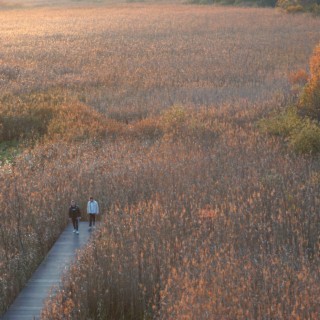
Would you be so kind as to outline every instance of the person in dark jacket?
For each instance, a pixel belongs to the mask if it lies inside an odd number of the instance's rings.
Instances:
[[[81,212],[79,207],[77,206],[75,201],[73,200],[72,199],[71,204],[69,210],[69,217],[72,221],[74,229],[73,232],[77,234],[79,234],[79,229],[78,231],[79,224],[79,220],[81,217]]]

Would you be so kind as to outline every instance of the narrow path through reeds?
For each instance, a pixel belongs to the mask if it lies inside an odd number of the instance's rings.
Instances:
[[[43,304],[45,300],[55,286],[58,286],[61,280],[62,275],[68,268],[71,262],[75,257],[77,250],[87,243],[90,236],[90,230],[88,231],[88,222],[80,222],[79,227],[79,234],[72,233],[73,229],[71,224],[69,224],[49,252],[47,256],[41,264],[5,314],[0,319],[3,320],[26,320],[39,319]]]

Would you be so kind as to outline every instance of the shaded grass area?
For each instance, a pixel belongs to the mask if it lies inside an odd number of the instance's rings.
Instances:
[[[22,148],[21,149],[20,143],[14,140],[10,140],[12,141],[1,142],[0,145],[0,166],[9,165],[13,163],[15,158],[20,152]]]

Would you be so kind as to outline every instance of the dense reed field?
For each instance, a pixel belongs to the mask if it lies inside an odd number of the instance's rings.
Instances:
[[[259,130],[258,121],[271,113],[280,111],[295,101],[298,88],[293,92],[287,77],[296,70],[307,69],[313,49],[320,42],[320,20],[304,15],[288,16],[272,9],[226,8],[188,5],[139,3],[135,4],[76,6],[60,8],[15,9],[0,11],[0,130],[2,145],[15,141],[19,154],[13,161],[3,161],[0,174],[1,199],[0,252],[0,312],[5,310],[67,223],[67,210],[70,200],[74,199],[84,208],[88,195],[94,195],[102,209],[100,228],[65,276],[61,290],[47,302],[42,314],[43,319],[315,319],[320,317],[319,241],[320,237],[319,196],[320,169],[318,157],[298,156],[285,146],[283,139],[270,136]]]

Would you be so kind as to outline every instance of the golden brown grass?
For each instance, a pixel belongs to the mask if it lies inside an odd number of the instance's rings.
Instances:
[[[234,102],[239,99],[264,100],[277,92],[286,90],[288,73],[299,68],[306,68],[308,57],[319,40],[319,20],[297,16],[282,15],[270,9],[233,9],[191,6],[135,4],[128,7],[122,5],[98,8],[58,9],[41,9],[30,11],[13,11],[0,13],[2,23],[5,27],[1,31],[2,50],[0,75],[2,90],[18,92],[30,89],[44,90],[53,86],[65,87],[82,93],[87,103],[112,116],[120,114],[133,119],[178,103],[197,105],[208,105]]]
[[[319,314],[319,178],[318,159],[303,159],[286,151],[279,140],[261,134],[256,128],[255,122],[272,110],[279,110],[292,99],[288,77],[293,71],[306,68],[310,54],[319,40],[320,21],[309,17],[284,15],[269,9],[243,9],[162,4],[132,4],[111,6],[0,11],[0,88],[2,113],[11,105],[5,97],[14,96],[29,114],[48,107],[53,113],[43,135],[45,139],[16,159],[14,165],[1,168],[2,223],[0,227],[0,311],[6,308],[66,224],[66,209],[72,197],[84,208],[88,194],[94,194],[103,209],[102,226],[63,281],[63,286],[43,311],[43,319],[143,319],[155,317],[162,319],[312,319]],[[24,100],[30,94],[34,99]],[[52,99],[60,103],[51,105]]]

